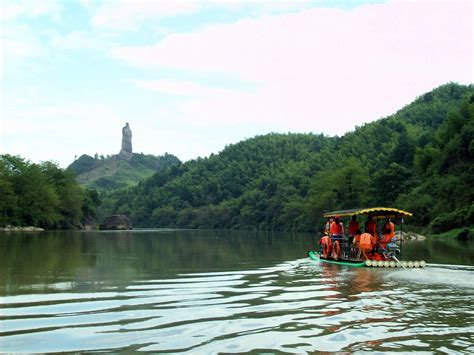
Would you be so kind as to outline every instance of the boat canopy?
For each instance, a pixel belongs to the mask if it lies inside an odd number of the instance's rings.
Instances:
[[[413,214],[409,212],[394,208],[380,207],[373,207],[369,208],[361,208],[328,212],[323,214],[323,217],[327,218],[336,216],[343,217],[349,217],[353,215],[363,215],[372,216],[378,218],[388,218],[407,217],[411,217]]]

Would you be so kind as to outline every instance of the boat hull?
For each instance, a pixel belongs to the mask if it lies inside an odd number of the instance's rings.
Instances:
[[[311,258],[310,259],[322,262],[334,264],[349,266],[354,267],[362,267],[366,266],[365,262],[361,261],[362,262],[354,262],[338,260],[327,259],[321,258],[319,253],[314,251],[309,251],[307,255]]]
[[[328,263],[348,266],[355,267],[367,267],[398,268],[400,267],[404,269],[417,268],[423,268],[426,266],[426,262],[424,260],[418,261],[382,261],[374,260],[360,261],[342,260],[338,260],[321,258],[320,253],[315,251],[308,251],[308,256],[313,260]]]

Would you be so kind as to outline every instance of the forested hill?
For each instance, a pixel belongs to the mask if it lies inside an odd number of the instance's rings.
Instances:
[[[151,176],[156,172],[164,169],[172,165],[181,163],[179,159],[173,155],[166,153],[160,156],[131,153],[131,159],[125,159],[118,155],[114,155],[109,157],[99,156],[92,157],[85,154],[81,156],[67,167],[77,176],[77,181],[81,184],[99,191],[105,191],[123,188],[129,186],[136,185],[139,181]]]
[[[124,213],[131,217],[135,226],[150,227],[221,228],[275,230],[313,230],[319,227],[321,213],[325,211],[363,206],[394,206],[412,211],[415,216],[411,221],[412,225],[429,228],[436,233],[473,223],[474,172],[473,167],[474,145],[474,88],[450,83],[440,87],[420,97],[391,116],[357,128],[341,137],[331,137],[314,134],[270,134],[253,138],[227,147],[219,154],[173,166],[157,173],[134,188],[115,192],[104,201],[104,208],[110,213]]]

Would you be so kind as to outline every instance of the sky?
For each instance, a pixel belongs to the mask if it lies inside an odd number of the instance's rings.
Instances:
[[[227,1],[223,0],[189,1],[58,0],[40,1],[0,0],[0,153],[19,155],[34,162],[52,160],[65,167],[82,154],[116,154],[120,151],[122,126],[129,122],[133,135],[133,152],[157,155],[171,153],[184,161],[222,151],[227,145],[270,132],[323,133],[330,136],[341,135],[364,124],[392,114],[424,93],[448,82],[473,83],[473,23],[474,1],[451,0],[387,1]]]

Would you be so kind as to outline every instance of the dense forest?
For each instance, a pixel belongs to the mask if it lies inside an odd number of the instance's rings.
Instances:
[[[409,222],[415,228],[423,228],[439,233],[456,227],[474,224],[474,173],[473,168],[474,146],[474,87],[451,83],[442,86],[420,97],[391,116],[359,127],[341,137],[331,137],[319,134],[270,134],[256,137],[228,146],[221,153],[172,166],[139,183],[137,187],[120,190],[104,196],[102,210],[106,213],[119,213],[129,215],[135,226],[148,227],[207,228],[312,231],[320,226],[322,211],[369,206],[393,206],[411,211],[415,215]]]
[[[39,164],[32,163],[18,156],[0,155],[0,226],[12,225],[17,226],[34,226],[49,229],[60,229],[83,228],[84,224],[94,223],[97,216],[97,208],[100,204],[99,194],[95,190],[83,188],[76,180],[76,176],[71,172],[61,169],[55,164],[51,162],[46,162]]]

